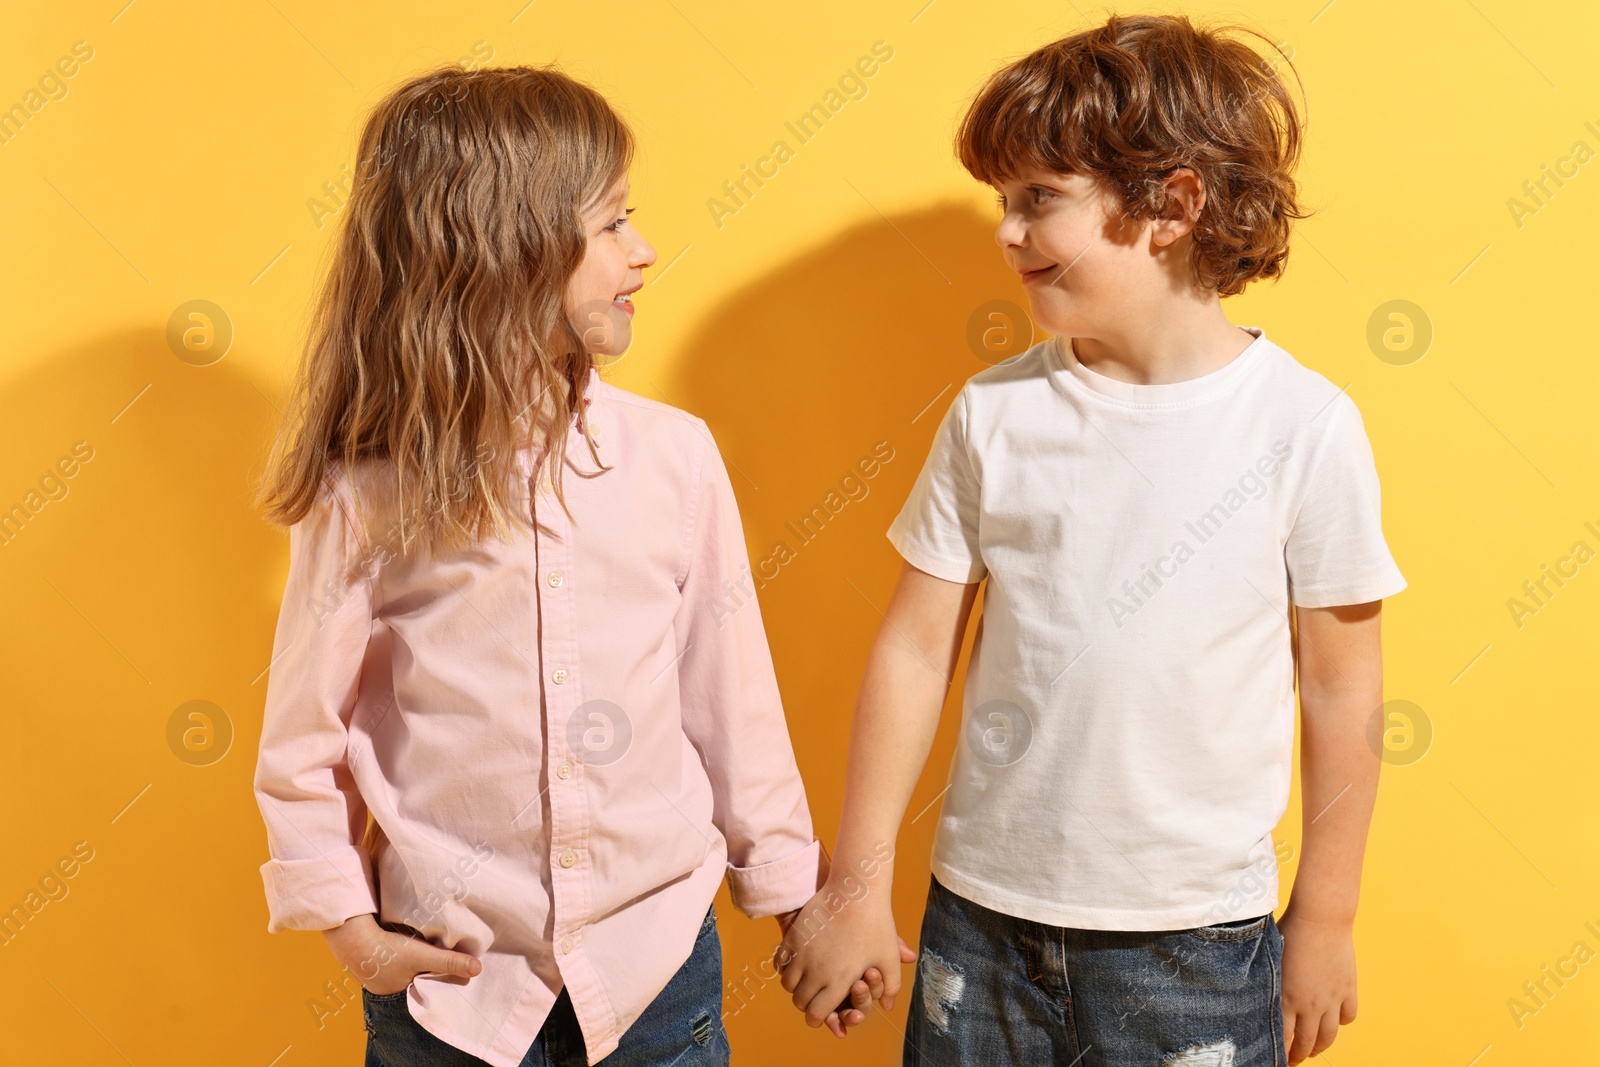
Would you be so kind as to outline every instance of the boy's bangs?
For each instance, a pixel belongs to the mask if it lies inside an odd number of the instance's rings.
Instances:
[[[970,108],[957,134],[957,149],[960,162],[975,179],[995,187],[1032,169],[1062,173],[1086,171],[1090,168],[1072,147],[1084,142],[1083,132],[1074,120],[1072,102],[1063,91],[1029,69],[1018,67],[1001,71],[988,82]]]

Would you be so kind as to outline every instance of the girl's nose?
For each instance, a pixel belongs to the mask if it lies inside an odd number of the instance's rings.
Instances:
[[[656,249],[641,235],[637,235],[637,242],[630,260],[630,266],[641,269],[646,268],[654,264],[657,259]]]

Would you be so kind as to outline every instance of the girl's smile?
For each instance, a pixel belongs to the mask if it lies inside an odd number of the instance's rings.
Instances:
[[[583,259],[569,280],[567,291],[567,315],[591,354],[620,358],[632,341],[631,321],[635,312],[631,296],[643,287],[642,271],[656,262],[656,251],[628,219],[633,209],[625,207],[629,191],[628,180],[625,174],[582,213],[586,244]]]
[[[631,295],[642,287],[642,282],[641,284],[625,291],[619,295],[612,303],[625,312],[631,318],[634,313],[634,309],[631,299]]]

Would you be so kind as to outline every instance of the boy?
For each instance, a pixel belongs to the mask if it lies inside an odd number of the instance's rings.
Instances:
[[[1326,1048],[1356,1013],[1353,923],[1379,764],[1364,731],[1381,698],[1379,602],[1406,587],[1383,539],[1375,467],[1358,409],[1343,392],[1252,328],[1230,325],[1218,301],[1283,270],[1294,203],[1299,117],[1273,67],[1245,45],[1171,17],[1111,18],[1105,26],[1045,46],[991,77],[957,134],[962,164],[1002,194],[997,240],[1049,340],[970,379],[947,412],[913,491],[888,533],[906,562],[861,683],[833,872],[876,872],[828,922],[784,946],[784,984],[813,1027],[862,997],[864,973],[885,1008],[900,986],[889,890],[894,862],[873,863],[875,845],[894,841],[932,740],[979,584],[988,584],[964,695],[964,725],[943,803],[905,1045],[905,1064],[1264,1065],[1295,1063]],[[1273,831],[1290,791],[1297,666],[1302,719],[1303,851],[1293,895],[1279,924]],[[807,910],[841,894],[831,879]]]

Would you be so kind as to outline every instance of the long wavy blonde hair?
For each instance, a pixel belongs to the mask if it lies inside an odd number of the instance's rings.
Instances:
[[[288,526],[304,517],[337,467],[353,472],[363,460],[383,460],[385,494],[410,521],[400,529],[401,550],[460,547],[529,523],[520,506],[516,452],[530,444],[540,450],[534,476],[552,466],[552,484],[564,509],[560,458],[594,361],[566,315],[564,293],[587,245],[581,211],[627,173],[634,149],[630,130],[599,93],[552,68],[446,68],[415,77],[382,100],[364,125],[354,181],[292,393],[291,410],[274,444],[257,497],[269,520]],[[585,420],[578,425],[599,465]]]

